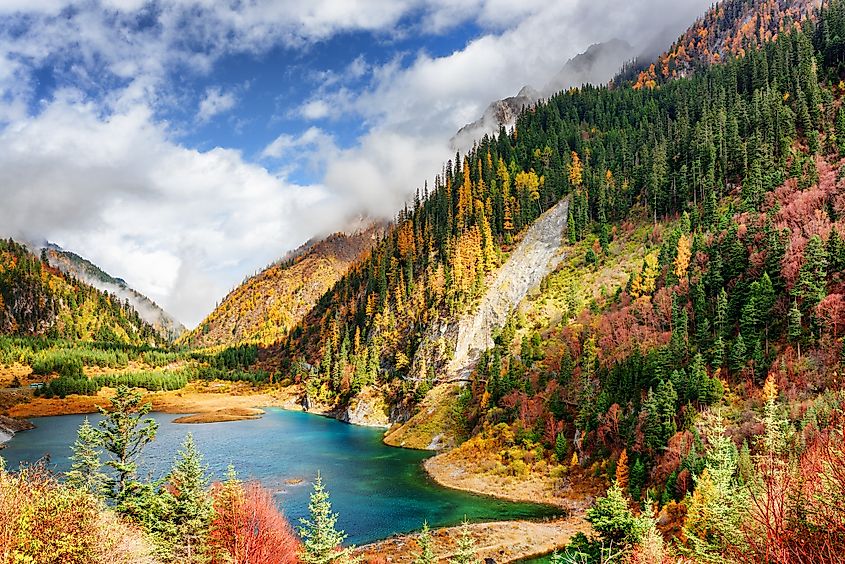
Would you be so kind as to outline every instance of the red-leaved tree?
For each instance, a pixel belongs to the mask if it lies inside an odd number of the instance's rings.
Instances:
[[[749,563],[767,562],[787,564],[824,563],[845,563],[845,451],[843,447],[842,422],[817,435],[798,459],[783,459],[773,456],[764,457],[757,465],[763,488],[751,488],[752,507],[742,527],[742,541],[728,547],[729,554],[736,562]]]
[[[294,564],[299,562],[298,556],[300,541],[287,520],[277,507],[271,494],[257,482],[244,483],[231,479],[224,483],[215,485],[212,491],[215,513],[210,530],[210,545],[212,549],[212,564],[232,563],[237,564]]]

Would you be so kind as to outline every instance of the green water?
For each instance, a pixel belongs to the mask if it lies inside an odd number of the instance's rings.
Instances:
[[[143,475],[160,476],[168,469],[185,435],[192,432],[212,475],[221,478],[231,462],[242,477],[258,479],[275,493],[277,501],[293,524],[306,515],[311,483],[319,470],[329,488],[334,509],[341,514],[338,525],[348,533],[348,543],[359,544],[419,529],[425,519],[434,527],[458,524],[465,516],[473,521],[537,518],[554,515],[556,510],[546,506],[507,502],[439,487],[427,477],[420,463],[431,453],[388,447],[382,443],[382,431],[349,425],[328,418],[270,408],[260,420],[189,425],[171,423],[176,415],[152,414],[160,425],[157,440],[144,452]],[[67,469],[71,445],[83,416],[70,415],[33,419],[38,428],[17,434],[0,453],[12,469],[22,462],[32,462],[46,455],[50,456],[50,466],[59,472]]]

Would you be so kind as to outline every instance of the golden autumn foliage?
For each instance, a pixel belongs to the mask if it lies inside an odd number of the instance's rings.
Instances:
[[[674,273],[680,280],[686,276],[690,261],[691,253],[691,237],[688,235],[682,235],[678,241],[677,252],[674,264]]]
[[[629,482],[629,471],[627,451],[624,448],[617,462],[615,476],[617,483],[622,490],[624,492],[628,490]]]
[[[288,261],[274,264],[247,280],[227,295],[221,303],[193,330],[184,334],[178,341],[182,344],[201,347],[255,343],[266,345],[279,341],[311,308],[322,295],[358,260],[377,242],[383,230],[382,225],[373,225],[352,235],[336,234],[314,244],[307,244]],[[416,247],[415,233],[406,227],[399,232],[400,253],[413,253]],[[367,303],[368,314],[375,310],[375,304]]]
[[[583,182],[583,166],[579,157],[575,151],[571,151],[571,162],[569,166],[569,176],[568,176],[570,185],[574,188],[579,188]]]
[[[632,277],[631,282],[631,295],[635,298],[651,295],[654,292],[657,278],[659,274],[659,269],[657,253],[649,253],[645,258],[640,272],[635,273]]]
[[[151,562],[150,549],[139,532],[122,523],[93,496],[86,492],[70,488],[60,483],[43,468],[36,466],[13,473],[0,469],[0,563],[54,564],[60,562],[64,564],[110,564],[139,562]]]

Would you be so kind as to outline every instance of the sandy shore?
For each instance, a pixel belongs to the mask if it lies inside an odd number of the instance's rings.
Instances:
[[[259,417],[265,413],[262,409],[252,408],[234,407],[236,408],[226,408],[211,412],[198,413],[177,418],[172,422],[177,423],[209,423],[235,421],[254,419],[261,418]]]
[[[179,422],[186,423],[221,421],[230,421],[253,418],[262,415],[262,407],[295,407],[295,395],[293,390],[276,390],[257,392],[250,385],[239,383],[212,384],[204,383],[192,383],[181,390],[162,392],[147,392],[144,399],[152,404],[153,411],[168,413],[197,415],[193,418],[180,418]],[[95,413],[98,406],[107,406],[114,389],[104,388],[97,395],[91,396],[72,395],[64,399],[54,398],[50,399],[34,397],[29,401],[10,406],[0,413],[15,418],[26,418],[57,415]]]
[[[547,474],[533,473],[522,479],[479,472],[470,468],[459,448],[428,459],[424,463],[424,468],[434,481],[445,487],[496,497],[512,501],[547,504],[565,509],[569,515],[580,515],[592,504],[594,499],[604,493],[606,485],[599,480],[588,477],[578,469],[564,479],[553,478]]]
[[[510,521],[470,524],[470,532],[476,543],[478,557],[482,559],[491,558],[499,564],[546,554],[566,544],[576,532],[589,532],[589,525],[581,516],[547,521]],[[417,542],[418,534],[412,534],[388,539],[360,547],[357,552],[370,558],[376,557],[392,563],[412,563],[418,553],[419,547]],[[432,531],[433,547],[439,561],[445,562],[454,555],[457,540],[461,534],[461,526]]]
[[[592,505],[595,498],[605,492],[606,484],[585,475],[579,468],[563,479],[553,478],[547,474],[533,472],[521,479],[479,472],[473,468],[459,448],[438,455],[425,461],[424,468],[434,481],[444,487],[486,495],[517,502],[542,503],[561,507],[567,516],[559,519],[544,521],[509,521],[474,524],[470,527],[481,559],[492,557],[498,564],[543,555],[565,546],[577,532],[590,533],[591,527],[584,517],[585,510]],[[411,563],[418,548],[416,541],[417,535],[408,535],[389,539],[360,548],[362,554],[382,556],[387,562]],[[441,562],[452,556],[460,527],[433,531],[435,551]]]

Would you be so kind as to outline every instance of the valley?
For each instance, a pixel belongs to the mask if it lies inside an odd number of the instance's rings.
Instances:
[[[450,141],[462,149],[384,221],[362,216],[353,204],[337,215],[329,188],[291,190],[348,222],[347,230],[312,240],[244,279],[189,331],[148,298],[76,254],[51,244],[39,252],[11,238],[0,240],[0,561],[160,564],[343,564],[516,562],[545,555],[552,564],[839,563],[845,553],[845,333],[845,0],[724,0],[712,6],[671,45],[621,64],[634,48],[622,39],[599,43],[569,61],[541,94],[530,89],[496,103]],[[305,142],[281,135],[260,154],[265,160],[318,144],[328,160],[350,156],[312,128]],[[363,166],[355,171],[374,185],[382,172]],[[365,197],[357,178],[348,177],[349,197]],[[391,160],[411,161],[397,141]],[[343,79],[327,73],[326,88]],[[56,523],[83,523],[64,532]]]

